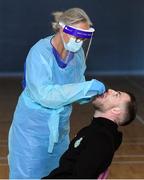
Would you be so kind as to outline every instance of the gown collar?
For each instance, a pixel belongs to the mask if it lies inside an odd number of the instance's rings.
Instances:
[[[67,58],[66,56],[67,60],[64,61],[61,57],[59,53],[54,46],[53,47],[51,40],[50,42],[52,46],[52,50],[58,65],[59,65],[59,67],[63,68],[67,67],[67,66],[72,59],[73,59],[74,55],[74,53],[73,52],[69,52]]]

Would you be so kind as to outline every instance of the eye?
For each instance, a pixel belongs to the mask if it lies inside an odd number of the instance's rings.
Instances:
[[[118,91],[117,90],[116,97],[118,97],[122,94],[120,93],[122,92]]]
[[[83,40],[79,39],[81,38],[76,38],[75,42],[76,41],[78,43]]]
[[[85,41],[88,39],[84,38],[76,38],[75,40],[76,42]]]

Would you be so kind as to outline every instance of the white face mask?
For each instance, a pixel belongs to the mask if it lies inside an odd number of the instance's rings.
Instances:
[[[65,43],[63,39],[63,36],[62,38],[65,49],[71,52],[76,52],[82,47],[83,41],[76,42],[76,38],[74,37],[72,37],[70,38],[68,43]]]

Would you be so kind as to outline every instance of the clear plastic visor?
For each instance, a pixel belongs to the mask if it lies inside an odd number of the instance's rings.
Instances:
[[[81,41],[83,41],[83,47],[86,58],[87,58],[91,44],[94,31],[96,30],[93,28],[92,27],[87,30],[82,29],[74,27],[74,26],[65,25],[64,23],[60,22],[59,21],[59,25],[63,28],[63,32],[65,32],[65,33],[70,35],[74,37],[76,42],[79,43]]]

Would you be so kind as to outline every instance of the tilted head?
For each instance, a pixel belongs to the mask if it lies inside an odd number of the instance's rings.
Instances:
[[[100,96],[95,97],[95,98],[92,102],[93,105],[96,111],[95,114],[97,114],[97,113],[104,117],[107,116],[113,120],[119,125],[123,126],[128,124],[132,122],[135,118],[137,109],[136,100],[133,94],[129,92],[125,92],[117,91],[110,89],[102,95]]]
[[[60,26],[59,22],[61,22],[66,25],[72,26],[76,24],[82,23],[86,23],[88,28],[93,25],[92,24],[92,23],[90,19],[84,10],[83,10],[79,8],[73,8],[69,9],[63,12],[60,11],[56,12],[53,13],[54,19],[56,21],[52,22],[53,31],[58,32],[61,26]]]
[[[84,41],[90,39],[89,44],[91,44],[91,40],[93,35],[93,32],[96,31],[92,28],[91,27],[92,23],[85,11],[79,8],[72,8],[62,12],[57,12],[53,13],[55,21],[55,22],[52,23],[53,30],[56,32],[60,32],[61,37],[64,44],[65,49],[72,52],[77,52],[81,47]]]

